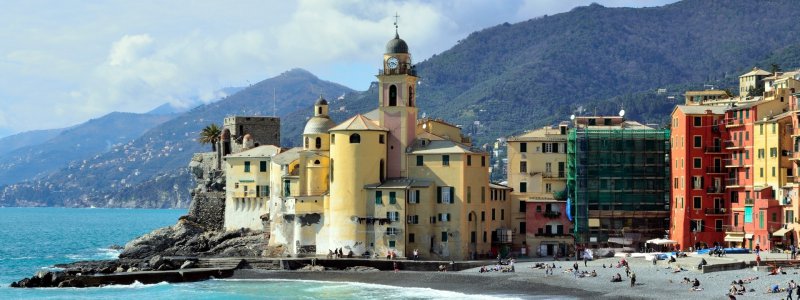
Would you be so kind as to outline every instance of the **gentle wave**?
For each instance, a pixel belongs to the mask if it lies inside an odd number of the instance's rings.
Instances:
[[[138,281],[135,281],[134,283],[127,285],[110,285],[104,286],[99,288],[104,289],[137,289],[153,287],[169,285],[169,283],[165,281],[153,284],[144,284]]]
[[[338,282],[300,279],[217,279],[218,281],[245,282],[290,282],[324,284],[324,286],[317,286],[309,289],[317,291],[322,291],[328,289],[342,287],[367,288],[375,289],[392,290],[393,294],[400,298],[414,298],[437,299],[522,299],[514,296],[503,296],[483,295],[467,294],[458,292],[432,289],[430,288],[406,287],[400,287],[388,285],[354,282]]]

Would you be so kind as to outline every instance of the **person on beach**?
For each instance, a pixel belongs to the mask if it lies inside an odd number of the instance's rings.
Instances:
[[[399,269],[398,267],[398,263],[396,262],[394,262],[393,265],[394,272],[397,273]]]
[[[626,277],[630,277],[631,276],[631,272],[630,267],[626,265],[625,267]]]
[[[789,281],[787,288],[787,296],[786,300],[792,300],[793,298],[793,292],[796,287],[797,289],[797,287],[796,283],[792,280]]]
[[[597,277],[597,274],[595,270],[592,270],[590,274],[591,277]]]
[[[738,293],[738,289],[735,281],[733,281],[730,286],[728,295],[736,295]]]
[[[759,254],[757,252],[756,257],[756,262],[757,266],[760,266],[761,258]]]
[[[631,272],[630,277],[631,287],[634,287],[635,285],[636,280],[636,276],[635,272]]]
[[[794,260],[796,259],[796,250],[797,250],[794,244],[793,243],[790,247],[791,253],[791,259]]]
[[[618,272],[616,275],[612,276],[611,282],[621,282],[622,280],[621,276]]]
[[[573,265],[573,270],[577,272],[579,267],[578,263],[576,261]]]

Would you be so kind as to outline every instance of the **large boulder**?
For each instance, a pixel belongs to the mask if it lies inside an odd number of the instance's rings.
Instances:
[[[185,243],[193,238],[204,233],[204,229],[191,221],[185,220],[181,220],[175,225],[158,229],[133,240],[126,244],[119,257],[124,259],[126,258],[143,259],[151,257],[155,255],[163,255],[167,256],[174,255],[192,255],[196,253],[196,249],[186,248],[192,246]]]

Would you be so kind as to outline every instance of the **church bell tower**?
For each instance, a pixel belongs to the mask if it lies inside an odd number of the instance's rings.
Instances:
[[[389,130],[387,150],[387,178],[407,177],[406,162],[406,151],[412,144],[415,138],[415,133],[417,117],[416,98],[415,98],[417,78],[406,42],[400,38],[397,29],[397,23],[395,22],[396,32],[395,37],[387,43],[385,52],[383,56],[383,68],[377,76],[379,84],[379,105],[380,125]]]

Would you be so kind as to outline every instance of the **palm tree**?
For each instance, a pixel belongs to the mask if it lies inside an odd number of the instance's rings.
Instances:
[[[221,130],[219,126],[213,123],[212,123],[201,130],[199,135],[198,142],[204,145],[207,144],[211,144],[212,148],[212,151],[216,151],[216,143],[220,140]]]

